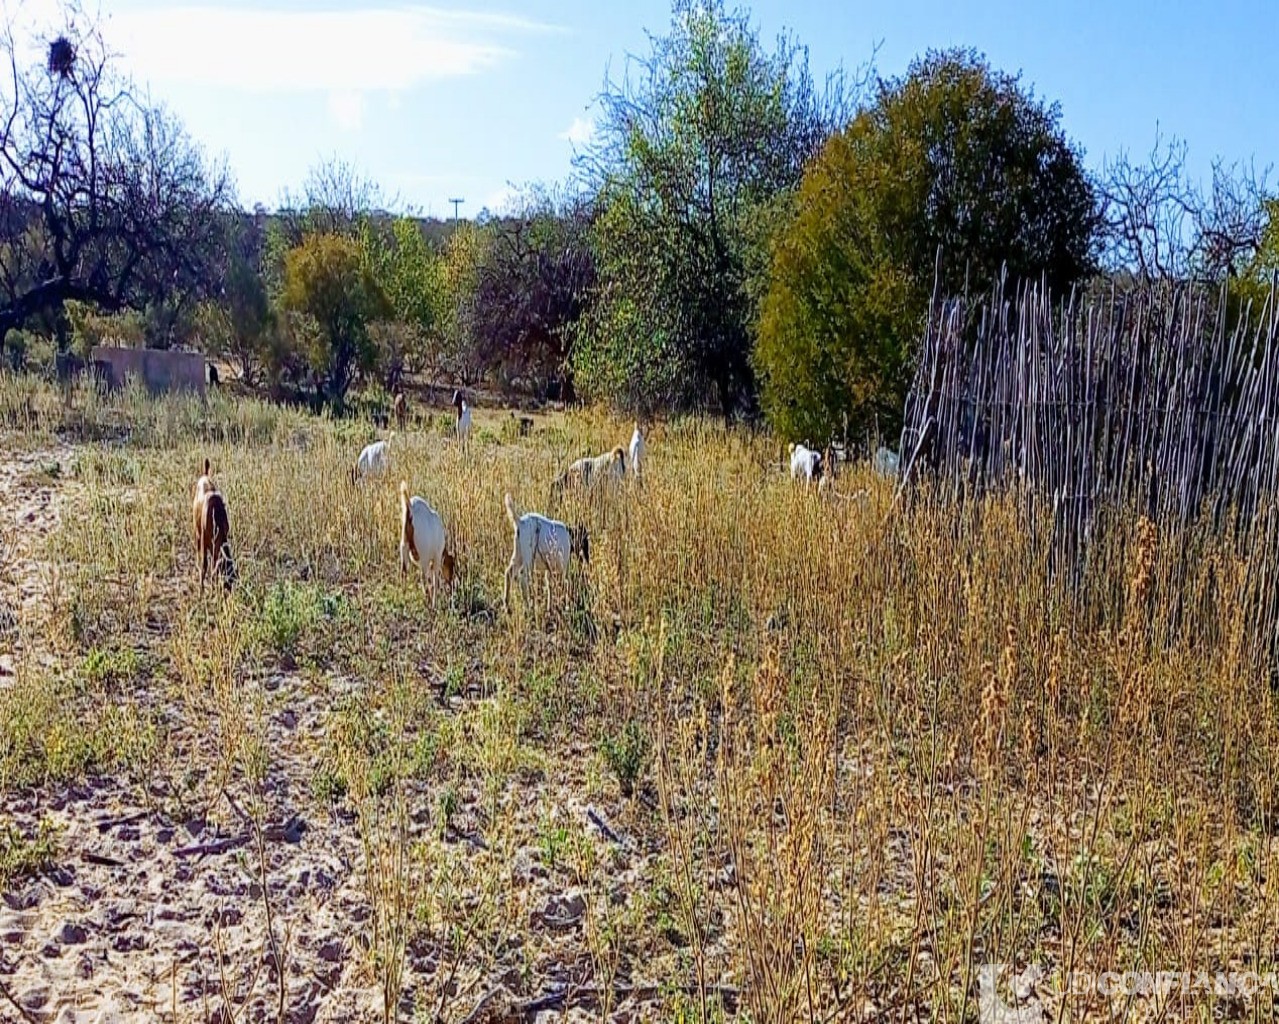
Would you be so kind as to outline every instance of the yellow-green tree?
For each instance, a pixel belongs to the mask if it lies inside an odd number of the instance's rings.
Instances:
[[[399,217],[389,224],[362,223],[359,234],[366,265],[386,297],[392,322],[380,325],[374,333],[379,372],[388,391],[394,391],[405,373],[417,373],[438,368],[442,346],[446,299],[444,260],[428,240],[419,222],[411,217]]]
[[[1095,194],[1077,153],[1059,128],[1059,111],[969,51],[932,53],[913,64],[904,78],[879,84],[877,99],[829,142],[804,174],[790,222],[775,239],[754,357],[765,414],[785,437],[821,442],[848,425],[855,432],[898,429],[915,346],[923,332],[937,269],[942,294],[981,294],[1006,267],[1009,277],[1043,279],[1054,289],[1065,289],[1093,270],[1098,218]]]
[[[280,303],[293,322],[294,333],[318,397],[339,406],[359,374],[371,370],[376,364],[376,350],[370,339],[369,325],[389,315],[389,302],[366,264],[358,241],[333,234],[313,234],[285,254]]]

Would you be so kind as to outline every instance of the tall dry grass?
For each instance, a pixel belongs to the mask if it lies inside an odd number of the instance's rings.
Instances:
[[[1102,1014],[1273,1019],[1269,994],[1238,1000],[1204,991],[1066,998],[1052,988],[1069,970],[1274,970],[1279,942],[1275,770],[1279,749],[1267,638],[1250,628],[1273,583],[1273,552],[1240,550],[1200,526],[1174,536],[1118,510],[1068,588],[1050,557],[1050,516],[1023,495],[1001,495],[959,508],[921,490],[890,514],[891,488],[859,466],[842,475],[832,501],[791,485],[772,441],[689,420],[654,431],[645,485],[606,505],[574,500],[561,513],[592,527],[592,564],[560,587],[550,619],[499,611],[510,533],[500,499],[508,490],[522,509],[552,511],[549,482],[567,458],[623,441],[629,425],[591,414],[551,420],[530,438],[512,438],[500,416],[480,417],[469,458],[434,431],[396,437],[391,479],[353,489],[345,470],[373,429],[237,402],[60,396],[24,378],[0,379],[0,421],[37,441],[59,436],[78,445],[68,508],[47,552],[62,577],[55,638],[68,662],[165,623],[176,639],[153,649],[163,699],[217,725],[202,763],[211,792],[271,767],[269,751],[252,761],[255,712],[236,682],[264,670],[340,674],[361,684],[332,717],[331,795],[355,805],[377,916],[370,970],[385,986],[387,1019],[400,1012],[400,959],[418,934],[438,943],[449,969],[436,978],[428,1010],[441,1020],[464,1017],[509,934],[528,930],[506,858],[533,840],[516,794],[562,775],[607,800],[646,854],[617,910],[600,853],[575,858],[593,918],[587,937],[600,1008],[647,984],[661,994],[662,1016],[696,1020],[977,1019],[978,971],[984,963],[1043,964],[1042,1002],[1060,1020]],[[459,582],[437,613],[397,574],[397,483],[401,476],[440,511],[459,541]],[[198,602],[186,519],[192,483],[206,454],[228,503],[242,583],[226,602]],[[12,705],[32,698],[30,679],[9,694],[0,741],[0,780],[13,787],[32,777],[30,722]],[[459,873],[450,794],[476,791],[468,828],[487,841]],[[103,770],[166,771],[162,728],[145,758]],[[195,659],[180,638],[213,622],[216,645]],[[87,687],[75,700],[130,706],[130,693]],[[410,834],[413,807],[428,807],[434,831]]]

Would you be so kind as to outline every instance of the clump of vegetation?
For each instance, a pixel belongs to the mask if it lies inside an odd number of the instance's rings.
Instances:
[[[600,751],[608,767],[617,779],[622,795],[629,798],[634,794],[635,786],[644,770],[649,753],[649,741],[641,722],[635,718],[627,721],[614,735],[605,736],[600,743]]]
[[[82,672],[90,685],[101,690],[121,688],[131,682],[140,674],[142,667],[141,660],[137,652],[130,648],[111,650],[93,647],[84,660]]]
[[[59,833],[49,818],[42,818],[34,835],[26,835],[11,822],[0,823],[0,884],[6,885],[19,878],[39,872],[54,863],[59,853]]]
[[[339,617],[345,608],[342,596],[325,592],[322,588],[312,585],[284,582],[272,585],[265,595],[258,618],[258,630],[261,641],[268,649],[283,658],[296,660],[306,647],[308,641],[314,642],[313,634],[323,622]]]

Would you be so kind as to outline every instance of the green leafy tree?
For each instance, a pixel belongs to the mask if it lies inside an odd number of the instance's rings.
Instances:
[[[1241,276],[1252,282],[1269,287],[1274,276],[1279,273],[1279,199],[1269,198],[1262,202],[1262,225],[1256,247],[1249,260],[1245,271]]]
[[[318,397],[340,406],[358,375],[374,368],[377,354],[370,338],[369,324],[385,318],[390,312],[389,302],[365,263],[358,241],[332,234],[313,234],[285,255],[280,306],[291,316],[291,328],[310,375]]]
[[[263,370],[270,366],[273,347],[278,343],[274,314],[268,289],[261,270],[265,240],[264,218],[249,219],[237,214],[228,226],[221,292],[217,299],[203,303],[196,317],[206,352],[233,363],[245,384],[254,385]]]
[[[439,365],[443,339],[442,331],[446,315],[446,285],[443,259],[427,239],[419,222],[409,217],[400,217],[388,225],[364,222],[360,234],[366,265],[387,298],[391,322],[380,325],[374,333],[378,354],[379,369],[388,390],[394,392],[403,373],[419,373]]]
[[[1012,279],[1041,279],[1059,293],[1092,272],[1099,220],[1094,192],[1078,153],[1060,130],[1058,107],[1040,102],[1017,78],[995,71],[971,51],[932,53],[913,64],[904,78],[880,83],[876,100],[827,145],[805,175],[791,221],[775,240],[768,289],[762,304],[755,364],[762,379],[762,401],[771,424],[787,438],[820,441],[845,428],[890,432],[898,428],[914,350],[924,329],[936,277],[942,295],[981,294],[1005,269]]]
[[[579,336],[574,359],[586,395],[620,401],[609,365],[663,362],[650,374],[667,389],[661,400],[686,407],[716,402],[726,417],[754,404],[755,384],[750,359],[756,309],[750,280],[765,250],[759,227],[778,197],[798,185],[804,164],[845,116],[847,92],[839,75],[822,95],[813,87],[805,52],[786,36],[770,54],[744,12],[726,10],[721,0],[676,0],[669,35],[650,37],[651,54],[632,63],[623,82],[606,84],[596,140],[578,160],[600,197],[601,211],[595,226],[600,304]]]
[[[443,255],[444,295],[443,299],[441,372],[469,386],[482,378],[485,367],[484,355],[476,342],[478,333],[475,327],[481,268],[487,260],[492,237],[487,227],[467,222],[459,223],[446,242]]]

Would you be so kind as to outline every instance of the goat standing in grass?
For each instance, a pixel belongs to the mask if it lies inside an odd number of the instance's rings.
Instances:
[[[389,453],[391,436],[386,439],[369,444],[360,453],[351,471],[351,480],[353,484],[366,477],[379,477],[385,475],[389,469]]]
[[[541,564],[545,572],[548,611],[550,606],[550,572],[567,577],[570,558],[575,554],[589,564],[589,535],[583,527],[570,527],[563,523],[534,513],[518,514],[510,493],[504,496],[505,509],[513,531],[513,552],[505,574],[503,596],[503,607],[508,613],[511,578],[518,575],[526,605],[528,601],[529,577],[535,564]]]
[[[394,398],[393,407],[393,411],[396,424],[396,429],[401,432],[405,430],[407,419],[407,407],[405,395],[401,392],[397,392]]]
[[[460,390],[455,390],[453,403],[456,413],[455,433],[461,447],[467,448],[472,426],[471,410],[463,398]]]
[[[221,573],[225,589],[230,590],[236,578],[236,569],[229,542],[229,519],[223,497],[210,477],[210,462],[205,458],[203,475],[198,479],[193,504],[193,522],[197,555],[201,565],[200,583],[202,596],[209,572]]]
[[[400,481],[401,520],[400,559],[401,574],[407,573],[410,561],[420,568],[424,589],[429,577],[432,605],[436,602],[437,584],[441,579],[446,587],[451,586],[455,570],[455,557],[450,547],[447,533],[440,515],[420,497],[409,495],[407,481]]]
[[[633,477],[639,482],[641,475],[641,469],[645,456],[645,443],[638,420],[635,424],[629,447],[630,464]]]
[[[790,456],[790,474],[793,479],[802,479],[807,484],[811,484],[816,480],[819,484],[823,473],[822,456],[820,452],[810,449],[803,445],[790,444],[789,448]]]
[[[553,494],[558,495],[565,489],[575,487],[591,491],[597,484],[620,483],[625,473],[625,453],[620,446],[612,451],[592,458],[582,458],[573,462],[553,483]]]

